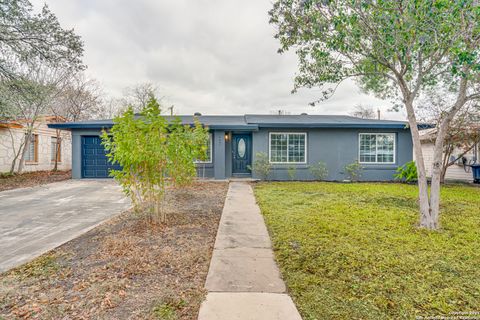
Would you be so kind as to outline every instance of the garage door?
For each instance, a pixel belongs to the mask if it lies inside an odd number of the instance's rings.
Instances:
[[[104,147],[102,146],[100,137],[96,136],[82,136],[82,178],[109,178],[109,169],[121,169],[120,165],[112,165],[108,160],[106,156]]]

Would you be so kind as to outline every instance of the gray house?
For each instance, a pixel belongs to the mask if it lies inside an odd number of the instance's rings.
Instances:
[[[310,165],[323,161],[327,166],[329,173],[328,180],[345,180],[344,166],[358,160],[363,166],[362,180],[381,181],[392,180],[397,167],[412,160],[412,142],[409,129],[406,122],[398,121],[362,119],[348,116],[330,115],[294,115],[197,116],[200,122],[210,129],[209,157],[205,163],[196,163],[199,176],[221,179],[233,177],[253,177],[248,168],[255,160],[256,154],[262,152],[268,155],[273,168],[270,178],[276,180],[288,180],[288,167],[296,167],[296,178],[300,180],[309,180],[313,178],[308,169]],[[72,178],[108,178],[108,170],[117,166],[108,163],[99,137],[101,130],[110,128],[113,124],[112,120],[91,121],[49,124],[50,128],[70,130],[72,134]],[[192,124],[195,116],[179,116],[184,124]]]

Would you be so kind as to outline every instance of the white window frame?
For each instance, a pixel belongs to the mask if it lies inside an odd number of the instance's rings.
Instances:
[[[395,164],[396,162],[396,143],[397,145],[396,137],[396,133],[394,132],[389,132],[379,133],[373,132],[371,133],[365,132],[361,133],[359,133],[358,138],[358,157],[359,163],[367,165],[370,164]],[[360,161],[361,157],[360,158],[361,152],[361,136],[363,135],[376,135],[374,136],[383,135],[388,135],[393,136],[393,162],[377,162],[379,161],[371,162],[364,162]],[[376,139],[376,149],[375,147],[376,153],[378,150],[378,139]],[[378,157],[378,154],[376,154],[375,158],[377,161]]]
[[[269,163],[276,164],[282,164],[286,165],[297,164],[306,164],[307,162],[308,139],[307,133],[308,132],[269,132],[268,150],[269,158]],[[304,135],[305,139],[304,153],[305,155],[305,161],[301,162],[288,162],[288,156],[289,158],[288,151],[288,136],[287,139],[287,162],[273,162],[271,159],[271,140],[272,134],[282,134],[291,135],[295,134],[300,135]]]
[[[213,135],[210,131],[209,136],[210,150],[209,161],[205,161],[195,160],[194,162],[197,164],[209,164],[213,163]]]

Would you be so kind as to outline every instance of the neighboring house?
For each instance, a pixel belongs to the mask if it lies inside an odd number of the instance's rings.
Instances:
[[[426,167],[427,177],[431,177],[432,168],[433,162],[434,142],[436,130],[435,128],[425,129],[420,131],[420,136],[425,165]],[[450,180],[473,182],[473,176],[470,168],[465,166],[461,158],[456,163],[447,168],[445,179]],[[480,146],[477,146],[464,155],[466,164],[472,164],[475,162],[479,162],[479,151]],[[462,154],[464,151],[460,149],[455,149],[452,154],[452,157],[458,158],[458,155]]]
[[[199,121],[210,129],[209,159],[204,163],[197,163],[199,175],[219,179],[234,177],[252,177],[249,167],[255,160],[256,154],[262,152],[267,154],[273,166],[270,178],[277,180],[288,180],[288,167],[296,167],[296,180],[313,180],[308,167],[321,161],[325,162],[329,171],[328,180],[345,180],[344,166],[358,160],[364,168],[361,180],[376,180],[381,181],[392,180],[397,167],[412,160],[412,139],[406,122],[396,121],[363,119],[347,116],[325,115],[303,115],[255,115],[233,116],[198,116]],[[72,131],[72,178],[94,178],[107,177],[109,169],[113,167],[107,161],[99,136],[103,128],[108,129],[114,124],[111,120],[100,120],[79,122],[51,124],[50,128],[66,129]],[[194,116],[179,116],[184,124],[193,124]]]
[[[60,130],[60,147],[57,155],[55,153],[55,145],[57,142],[57,130],[48,127],[48,123],[54,122],[55,117],[43,117],[38,120],[35,128],[29,148],[26,153],[24,171],[31,171],[50,170],[54,168],[55,156],[59,158],[58,167],[59,170],[67,170],[71,169],[71,132]],[[14,158],[15,150],[18,150],[25,134],[25,128],[21,121],[17,122],[0,122],[0,172],[9,172]],[[19,157],[16,168],[18,168]]]

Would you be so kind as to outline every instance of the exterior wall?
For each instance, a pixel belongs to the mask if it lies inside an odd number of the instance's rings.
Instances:
[[[213,152],[214,158],[213,156],[214,166],[214,179],[226,179],[225,170],[225,160],[226,156],[225,143],[225,131],[219,130],[213,130]]]
[[[82,155],[81,136],[101,136],[101,130],[95,129],[82,129],[80,130],[72,130],[71,162],[72,174],[72,179],[81,179]],[[197,163],[197,176],[203,178],[214,178],[214,165],[216,161],[220,161],[221,155],[217,155],[219,149],[220,151],[222,142],[219,139],[220,135],[223,140],[225,134],[212,132],[212,163]],[[224,179],[222,177],[217,179]],[[224,156],[224,150],[223,153]]]
[[[455,180],[462,181],[473,182],[473,177],[472,172],[466,172],[463,166],[455,164],[447,168],[446,177],[445,175],[446,180]],[[434,144],[425,140],[422,144],[422,148],[426,169],[427,175],[430,179],[431,175],[433,162],[433,156]],[[465,155],[469,158],[473,158],[474,156],[473,150]],[[454,155],[460,153],[460,150],[453,152]]]
[[[412,142],[409,130],[375,129],[280,129],[261,129],[253,134],[253,162],[257,153],[262,152],[268,154],[269,142],[269,132],[307,132],[307,164],[295,164],[296,170],[296,180],[311,180],[314,178],[310,173],[308,169],[310,165],[313,165],[321,161],[325,162],[329,172],[327,180],[338,181],[346,179],[344,172],[344,166],[358,160],[359,154],[359,133],[385,133],[396,132],[396,152],[394,164],[362,164],[363,170],[361,180],[370,181],[387,181],[392,180],[397,167],[407,162],[412,160]],[[287,170],[292,164],[275,164],[269,179],[280,180],[287,180],[289,179]]]
[[[51,138],[56,136],[56,129],[49,129],[45,123],[39,123],[39,124],[33,133],[38,135],[38,162],[26,162],[24,168],[24,172],[47,170],[52,170],[54,166],[54,162],[51,161]],[[0,128],[0,172],[9,172],[14,156],[14,151],[12,147],[12,139],[8,128]],[[61,136],[62,140],[61,147],[61,162],[58,163],[58,170],[67,170],[71,169],[72,156],[71,147],[71,136],[69,131],[61,131]],[[13,136],[15,148],[19,147],[25,134],[25,130],[20,128],[18,129],[10,129]],[[16,167],[17,169],[19,160],[18,159]]]
[[[255,159],[255,154],[259,152],[268,153],[269,143],[269,132],[307,132],[307,163],[294,165],[297,169],[296,180],[311,180],[315,178],[308,171],[309,166],[321,161],[325,162],[329,171],[328,180],[340,181],[345,179],[344,166],[357,160],[359,155],[359,133],[383,133],[396,132],[396,138],[395,163],[386,165],[380,164],[362,165],[364,168],[361,180],[370,181],[387,181],[392,180],[397,167],[413,159],[412,144],[409,130],[373,129],[262,129],[252,132],[252,152],[253,156],[252,163]],[[221,179],[230,178],[232,174],[232,158],[231,133],[223,130],[212,130],[212,163],[197,163],[197,173],[199,177]],[[72,130],[72,178],[81,178],[81,135],[100,135],[100,130]],[[270,177],[275,180],[289,180],[287,169],[292,165],[288,164],[275,164]],[[226,133],[229,138],[225,139]]]

